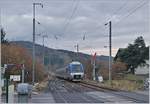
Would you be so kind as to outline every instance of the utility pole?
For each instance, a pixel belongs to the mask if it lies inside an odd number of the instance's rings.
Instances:
[[[0,9],[0,28],[2,28],[2,22],[1,24],[2,19],[1,21],[2,18],[1,13],[1,7]]]
[[[44,70],[45,68],[44,60],[45,58],[45,52],[44,41],[44,37],[45,39],[44,35],[42,36],[43,40],[43,60]]]
[[[1,65],[0,68],[0,97],[2,93],[2,85],[1,87],[2,82],[1,79],[2,81],[1,76],[2,72],[1,71]],[[1,26],[1,7],[0,10],[0,32],[2,27]],[[1,44],[0,43],[0,56],[1,56]],[[1,33],[0,38],[1,38],[1,34],[2,36],[1,32],[0,35]],[[1,39],[0,41],[0,42],[1,43]],[[1,64],[1,59],[0,62]],[[1,103],[1,99],[0,101]]]
[[[111,29],[111,21],[109,21],[109,80],[111,85],[111,79],[112,81],[111,77],[112,63],[112,59],[111,61],[112,57],[112,43],[111,34],[112,36]]]
[[[37,35],[42,37],[43,50],[43,65],[45,70],[44,58],[45,60],[45,48],[44,41],[45,43],[45,38],[48,38],[48,36],[46,35],[37,34]]]
[[[35,78],[35,6],[37,5],[41,5],[42,9],[43,7],[44,6],[40,3],[33,3],[33,48],[32,59],[33,57],[32,61],[33,59],[32,65],[33,63],[32,68],[33,68],[32,71],[32,83],[34,86]]]
[[[24,73],[25,69],[24,64],[22,64],[22,83],[24,83],[25,71]]]
[[[93,80],[97,79],[95,78],[95,74],[96,62],[96,51],[93,56],[93,60],[92,58],[93,62],[92,61],[93,69]]]
[[[43,60],[44,70],[45,68],[44,60],[45,58],[45,45],[44,47],[45,38],[49,37],[46,35],[44,35],[42,36],[43,40]]]
[[[112,24],[110,20],[109,23],[109,81],[111,85],[111,80],[112,80],[111,76],[112,64],[112,41],[111,36],[112,38],[111,34],[112,36],[112,31],[111,27],[112,29]],[[108,25],[108,23],[104,24],[107,25]]]
[[[77,56],[79,59],[79,45],[78,44],[76,45],[75,46],[77,52]]]
[[[33,59],[32,65],[33,63],[32,68],[33,68],[32,73],[32,82],[34,86],[34,79],[35,81],[34,77],[35,78],[34,76],[35,72],[34,74],[35,68],[35,3],[33,3],[33,48],[32,59],[33,57],[32,61]]]
[[[79,52],[79,45],[77,43],[77,55]]]

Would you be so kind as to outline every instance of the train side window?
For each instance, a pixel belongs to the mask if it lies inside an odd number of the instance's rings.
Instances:
[[[68,67],[68,71],[67,69],[68,73],[70,73],[70,64]]]
[[[69,66],[67,66],[66,69],[66,73],[69,73]]]

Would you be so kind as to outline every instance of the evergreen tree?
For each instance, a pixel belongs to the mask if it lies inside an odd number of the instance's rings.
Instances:
[[[149,57],[149,49],[150,48],[146,47],[144,40],[142,36],[139,37],[135,40],[133,44],[129,44],[127,48],[123,49],[122,51],[118,53],[117,58],[117,59],[115,58],[116,61],[118,59],[123,62],[127,64],[127,68],[130,69],[131,69],[131,73],[134,74],[135,72],[135,68],[136,68],[140,65],[144,66],[145,64],[146,66],[146,61]]]
[[[6,33],[2,27],[0,31],[1,31],[1,43],[8,43],[7,39],[5,39]]]

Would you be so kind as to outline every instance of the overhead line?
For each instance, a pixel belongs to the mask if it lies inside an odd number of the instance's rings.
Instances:
[[[77,9],[79,4],[79,0],[76,0],[77,2],[67,23],[65,24],[65,26],[64,26],[64,31],[63,32],[62,35],[64,35],[67,29],[67,28],[69,25],[70,24],[71,20],[74,15]],[[75,1],[75,0],[74,0]]]
[[[115,25],[119,23],[123,20],[127,18],[134,13],[139,9],[144,6],[147,2],[147,1],[141,4],[142,1],[143,2],[142,0],[140,3],[137,3],[142,5],[138,6],[139,7],[135,6],[137,7],[129,11],[130,13],[122,18],[122,19],[117,22],[118,23],[112,24]],[[127,3],[127,2],[123,4],[120,8],[123,8]],[[103,24],[98,28],[102,28],[104,24]],[[105,37],[109,37],[107,36],[102,36]],[[118,11],[114,12],[117,13],[117,12]],[[119,8],[118,7],[118,9],[119,9]],[[114,14],[113,13],[113,15],[114,15]],[[90,32],[89,31],[89,33],[90,33]],[[116,36],[116,35],[115,34],[115,36]]]
[[[127,5],[127,1],[122,4],[124,5],[122,5],[115,11],[114,12],[112,16],[109,18],[105,20],[110,20],[111,20],[113,15],[116,14]],[[97,27],[99,29],[102,28],[100,29],[104,28],[105,21],[104,21],[101,25]],[[90,33],[92,32],[87,32]],[[102,36],[105,37],[106,37],[106,36]],[[107,37],[108,37],[109,36],[107,36]]]
[[[143,7],[147,2],[144,2],[144,3],[137,7],[133,10],[133,8],[130,12],[129,10],[130,13],[129,14],[125,16],[116,23],[115,25],[119,23],[123,20],[124,20],[129,17],[129,16],[133,14],[139,9]]]
[[[111,16],[108,20],[108,21],[112,21],[111,20],[113,17],[112,16],[117,14],[117,13],[123,9],[128,3],[127,1],[125,2],[124,3],[124,4],[119,7],[113,14],[114,15],[111,15]]]
[[[47,27],[42,24],[38,21],[36,20],[34,20],[38,22],[37,23],[42,27],[43,27],[44,30],[40,32],[42,33],[38,33],[41,34],[45,33],[46,35],[50,32],[46,30],[48,30]],[[59,36],[61,35],[54,33],[53,33],[49,33],[53,35],[53,36],[57,41],[58,37]],[[48,38],[50,38],[49,35]],[[57,36],[57,40],[56,38]]]
[[[64,28],[67,22],[70,17],[71,16],[67,16],[65,20],[64,21]],[[73,0],[72,5],[71,3],[71,7],[73,7],[74,3],[75,0]],[[66,15],[66,14],[65,13],[65,15]]]

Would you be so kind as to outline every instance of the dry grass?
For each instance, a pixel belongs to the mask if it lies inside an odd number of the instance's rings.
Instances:
[[[112,80],[111,86],[108,81],[106,81],[104,82],[104,86],[112,87],[113,88],[123,90],[129,91],[133,91],[141,89],[143,87],[143,83],[139,82],[141,81],[137,81],[123,80]]]
[[[42,91],[47,87],[48,83],[48,81],[44,81],[39,83],[38,83],[34,86],[34,90],[37,91]]]
[[[125,78],[121,80],[112,80],[111,86],[108,80],[104,80],[104,82],[102,83],[90,80],[86,80],[85,82],[91,83],[104,87],[112,88],[122,90],[129,91],[133,91],[138,90],[143,88],[143,80],[138,77],[136,77],[133,75],[127,75],[126,78]]]
[[[110,81],[106,81],[104,82],[104,86],[108,86],[114,88],[122,90],[131,91],[133,91],[138,90],[143,88],[143,78],[142,77],[131,74],[126,74],[125,77],[120,80],[112,80],[111,86],[109,82]]]
[[[145,79],[140,76],[135,75],[131,74],[127,74],[124,78],[126,80],[136,81],[140,80],[144,80]]]

